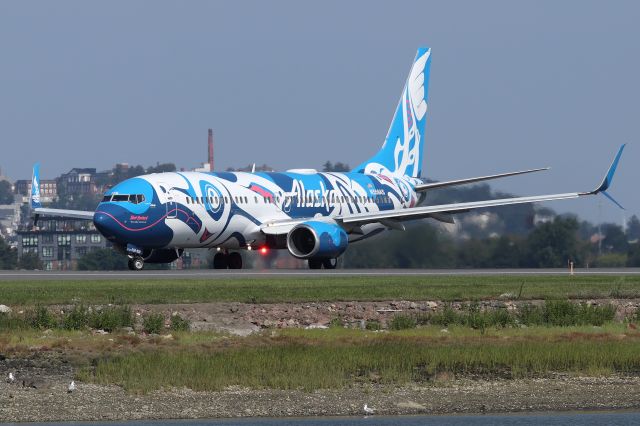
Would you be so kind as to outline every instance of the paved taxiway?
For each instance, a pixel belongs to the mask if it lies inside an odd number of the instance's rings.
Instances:
[[[325,270],[306,270],[302,269],[284,270],[273,269],[271,270],[152,270],[135,272],[131,271],[0,271],[0,281],[15,280],[76,280],[99,279],[125,280],[136,279],[144,280],[179,279],[213,279],[297,277],[313,277],[385,276],[457,276],[480,275],[569,275],[568,269],[495,269],[443,270],[399,269],[347,269]],[[614,268],[610,269],[579,269],[575,271],[575,275],[640,275],[640,268]]]

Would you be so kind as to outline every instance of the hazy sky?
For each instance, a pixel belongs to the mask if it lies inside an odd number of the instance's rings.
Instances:
[[[553,169],[543,174],[506,179],[493,186],[522,195],[588,190],[597,185],[620,144],[629,142],[611,192],[628,210],[626,215],[639,214],[638,179],[640,72],[640,1],[439,1],[325,1],[293,1],[166,2],[156,1],[64,2],[0,1],[0,167],[11,179],[29,178],[32,162],[41,161],[43,178],[51,178],[73,167],[109,168],[117,162],[148,165],[168,161],[189,169],[206,160],[207,127],[215,130],[216,169],[262,162],[279,169],[321,166],[326,160],[346,162],[353,166],[374,153],[383,141],[415,51],[422,44],[433,48],[424,166],[424,175],[438,179],[460,178],[549,165]],[[603,197],[548,204],[558,211],[573,211],[588,219],[620,221],[624,215]]]

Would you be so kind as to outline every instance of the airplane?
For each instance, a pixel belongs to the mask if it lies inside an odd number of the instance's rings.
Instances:
[[[453,224],[455,214],[499,206],[570,199],[602,193],[622,208],[606,191],[610,185],[625,145],[621,146],[601,184],[592,191],[510,198],[439,205],[423,205],[427,192],[441,188],[548,170],[543,168],[440,182],[428,182],[421,178],[431,57],[431,48],[423,47],[418,49],[382,148],[376,154],[347,173],[320,173],[312,169],[293,169],[283,173],[267,172],[185,172],[153,173],[128,179],[107,190],[94,212],[46,208],[40,204],[39,163],[34,166],[30,205],[36,221],[40,214],[92,220],[97,230],[119,251],[128,256],[128,267],[133,270],[142,270],[146,263],[166,263],[177,260],[188,247],[218,249],[213,260],[214,269],[242,269],[242,258],[238,250],[259,250],[286,249],[294,257],[307,260],[309,269],[335,269],[338,259],[350,245],[387,230],[404,230],[404,221],[429,218]]]

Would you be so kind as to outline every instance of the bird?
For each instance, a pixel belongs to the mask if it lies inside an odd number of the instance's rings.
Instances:
[[[374,413],[374,409],[370,408],[367,404],[364,404],[363,411],[364,409],[365,414],[369,415]]]
[[[72,380],[68,387],[68,393],[71,393],[76,390],[76,386],[74,381]]]
[[[15,381],[15,377],[13,373],[11,372],[9,372],[7,380],[8,383],[14,383]]]

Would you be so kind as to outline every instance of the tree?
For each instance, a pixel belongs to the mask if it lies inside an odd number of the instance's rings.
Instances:
[[[579,226],[577,220],[573,217],[558,217],[552,222],[545,223],[537,227],[526,239],[527,251],[525,258],[524,266],[548,268],[565,267],[569,260],[578,263],[584,259],[578,245],[577,233]]]
[[[640,240],[640,221],[636,215],[633,215],[629,220],[627,224],[627,240],[631,242]]]
[[[603,242],[603,246],[607,252],[623,253],[627,252],[628,248],[627,236],[625,234],[621,226],[614,224],[609,223],[601,225],[602,232],[605,236]]]
[[[42,263],[37,253],[27,252],[29,253],[23,253],[21,257],[19,258],[18,263],[18,269],[27,270],[33,270],[42,269]]]
[[[156,173],[171,172],[175,172],[176,168],[175,164],[171,163],[157,163],[156,166],[151,166],[147,168],[146,173]]]
[[[14,196],[11,189],[11,183],[5,180],[1,180],[3,181],[0,181],[0,205],[11,204],[14,202]]]
[[[103,248],[101,249],[96,249],[88,252],[78,260],[78,270],[123,270],[128,268],[127,263],[127,257],[110,248]]]
[[[9,246],[1,236],[0,239],[0,269],[15,269],[17,265],[17,251]]]
[[[348,164],[340,162],[333,164],[329,161],[327,161],[323,166],[323,172],[349,172],[350,168]]]

